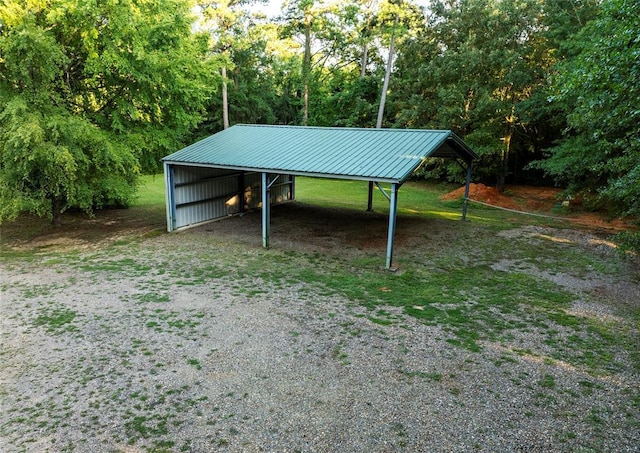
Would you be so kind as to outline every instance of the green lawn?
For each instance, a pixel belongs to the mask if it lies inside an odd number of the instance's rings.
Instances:
[[[296,200],[301,202],[324,207],[335,207],[359,210],[367,209],[368,185],[367,181],[333,180],[316,178],[296,177]],[[405,215],[434,215],[445,218],[459,218],[461,211],[461,204],[457,202],[443,202],[438,198],[443,194],[457,187],[453,185],[428,183],[424,182],[408,182],[400,187],[398,199],[398,213]],[[377,187],[374,187],[374,210],[385,213],[389,211],[389,202]],[[382,187],[389,193],[389,185],[387,184]]]
[[[362,181],[301,177],[296,177],[296,198],[298,202],[324,207],[363,210],[367,208],[368,182]],[[439,198],[444,194],[459,187],[455,184],[433,183],[422,181],[410,181],[400,186],[398,201],[398,214],[410,216],[433,216],[445,219],[459,219],[461,215],[462,201],[443,201]],[[141,178],[139,191],[132,207],[146,210],[165,209],[165,191],[163,175],[146,175]],[[473,206],[473,211],[469,211],[468,219],[485,223],[504,221],[505,216],[497,210],[477,206]],[[389,212],[389,202],[376,186],[374,188],[374,199],[373,206],[375,211],[385,213]],[[383,185],[388,194],[389,184]],[[527,220],[536,222],[535,218]]]
[[[336,207],[361,210],[367,208],[368,182],[362,181],[301,177],[296,177],[296,199],[301,202],[326,207]],[[438,184],[423,182],[409,182],[401,186],[399,193],[399,211],[406,214],[421,214],[433,212],[441,213],[450,212],[459,212],[459,203],[443,203],[439,198],[441,194],[458,187],[450,184]],[[165,188],[163,175],[145,175],[141,177],[141,182],[134,206],[164,206],[164,200]],[[383,212],[388,212],[388,201],[376,187],[374,193],[374,209]],[[388,184],[383,187],[388,191]]]
[[[141,177],[140,186],[133,204],[133,207],[162,207],[164,210],[165,202],[165,190],[164,177],[161,173],[157,175],[145,175]]]

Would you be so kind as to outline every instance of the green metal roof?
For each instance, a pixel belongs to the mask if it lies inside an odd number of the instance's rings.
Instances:
[[[459,157],[468,162],[478,156],[450,130],[334,128],[295,126],[235,125],[165,157],[163,161],[174,164],[205,166],[265,172],[401,183],[405,181],[426,157]]]

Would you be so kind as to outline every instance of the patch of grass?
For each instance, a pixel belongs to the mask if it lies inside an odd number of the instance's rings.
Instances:
[[[564,259],[564,252],[544,247],[520,247],[520,243],[497,240],[501,249],[488,248],[491,239],[478,238],[480,251],[489,253],[470,260],[468,254],[477,252],[464,244],[472,239],[463,232],[457,241],[460,251],[453,244],[427,259],[419,257],[403,266],[400,273],[391,273],[380,270],[379,260],[358,256],[354,260],[290,251],[263,251],[243,263],[247,278],[253,275],[253,269],[261,269],[263,282],[277,286],[281,282],[304,282],[306,288],[314,287],[314,294],[340,295],[367,308],[372,312],[365,317],[378,326],[400,322],[388,313],[387,307],[399,307],[406,314],[428,325],[439,325],[449,334],[448,343],[476,352],[481,351],[483,342],[511,342],[519,331],[530,331],[542,337],[553,353],[542,358],[550,361],[559,360],[607,373],[616,372],[622,365],[613,352],[621,344],[633,355],[633,332],[619,333],[619,328],[577,316],[570,309],[575,296],[552,282],[529,272],[527,265],[521,270],[498,271],[490,264],[500,259],[500,253],[522,260],[538,260],[536,253],[541,250],[543,266],[553,255],[554,267]],[[578,270],[591,268],[590,259],[578,265]],[[265,260],[279,263],[265,271]],[[573,250],[568,249],[567,257],[573,256]],[[532,350],[529,355],[540,355]],[[270,255],[262,259],[262,253]]]
[[[368,183],[364,181],[332,180],[314,178],[296,177],[296,199],[301,202],[331,208],[343,208],[361,210],[367,206]],[[460,217],[460,203],[444,203],[438,198],[443,194],[459,186],[452,184],[417,182],[409,181],[399,188],[399,203],[398,210],[400,214],[412,216],[429,214],[439,216],[447,219]],[[387,213],[389,209],[389,202],[379,189],[374,188],[373,199],[374,210],[378,212]],[[383,185],[388,192],[388,187]]]
[[[404,370],[398,370],[399,372],[408,377],[417,377],[426,380],[436,382],[440,382],[442,379],[442,374],[435,372],[412,371]]]
[[[93,273],[118,273],[125,274],[129,277],[141,276],[148,275],[153,269],[152,265],[145,263],[139,263],[135,258],[108,259],[100,258],[96,259],[96,256],[87,256],[75,265],[81,271]]]
[[[168,434],[167,417],[158,414],[149,416],[143,415],[134,415],[129,412],[130,418],[124,422],[125,431],[129,438],[129,444],[134,444],[139,438],[148,438],[152,436],[160,436]]]
[[[301,280],[321,285],[362,304],[379,314],[384,306],[394,306],[403,308],[405,313],[431,325],[440,325],[455,336],[450,342],[474,350],[479,350],[478,341],[482,339],[495,340],[511,329],[519,329],[530,319],[537,317],[542,313],[551,321],[562,319],[563,325],[578,322],[564,312],[562,307],[567,307],[571,300],[571,296],[561,291],[553,284],[539,281],[525,274],[511,273],[498,274],[486,266],[473,266],[449,269],[445,272],[417,268],[399,275],[364,268],[357,271],[346,272],[334,266],[335,272],[329,272],[324,265],[319,272],[310,272],[308,268]],[[388,324],[392,322],[370,314],[369,319],[376,324]],[[460,290],[466,287],[470,290]]]
[[[76,311],[63,308],[57,308],[48,311],[44,311],[34,319],[33,324],[39,327],[44,327],[47,332],[58,334],[66,332],[73,332],[78,330],[77,327],[73,323],[77,315]]]
[[[402,423],[398,422],[392,425],[391,428],[394,433],[397,437],[398,447],[403,448],[407,447],[407,432],[405,427]]]
[[[184,269],[171,269],[169,274],[179,279],[174,283],[179,286],[189,286],[205,284],[213,280],[225,277],[229,274],[229,270],[221,266],[209,263],[197,263],[190,267],[190,272],[186,274]]]
[[[132,297],[141,303],[165,303],[170,301],[170,298],[168,294],[160,294],[156,292],[148,292],[150,293],[137,294]]]
[[[187,362],[188,364],[196,368],[196,370],[201,370],[202,368],[202,366],[199,360],[194,358],[191,358],[187,360]]]
[[[26,299],[30,299],[39,297],[50,294],[51,285],[32,285],[25,288],[22,292],[23,297]]]
[[[332,357],[336,360],[337,360],[343,365],[348,365],[351,363],[348,359],[348,354],[343,351],[343,342],[339,342],[333,349],[332,353]]]
[[[135,198],[132,204],[133,207],[144,208],[158,207],[164,209],[165,205],[165,183],[163,174],[158,174],[156,175],[144,175],[140,177],[140,185]]]
[[[162,440],[154,442],[152,447],[148,451],[151,453],[171,453],[173,450],[174,445],[175,447],[175,442],[171,440]]]
[[[385,326],[390,325],[391,325],[395,322],[389,319],[383,319],[372,316],[368,316],[367,319],[376,324]]]
[[[494,364],[499,367],[506,363],[509,363],[514,364],[518,363],[518,360],[508,355],[503,354],[498,359],[494,361]]]
[[[544,388],[549,389],[555,389],[556,386],[555,377],[549,374],[546,374],[543,378],[538,381],[538,385]]]
[[[144,320],[144,325],[159,332],[169,332],[186,334],[190,333],[201,324],[201,320],[205,315],[201,312],[195,312],[190,316],[185,316],[180,312],[173,310],[169,310],[157,308],[151,311],[143,310],[139,313],[139,317]]]

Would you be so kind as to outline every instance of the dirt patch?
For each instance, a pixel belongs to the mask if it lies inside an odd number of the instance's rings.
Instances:
[[[480,202],[491,206],[540,215],[547,215],[554,218],[566,220],[587,228],[613,232],[627,230],[637,230],[637,226],[630,219],[618,218],[610,218],[604,213],[584,211],[580,203],[562,197],[562,190],[557,188],[515,185],[508,186],[502,194],[496,188],[480,184],[470,184],[469,197],[470,201]],[[459,200],[463,198],[465,188],[461,187],[442,196],[443,201]]]
[[[544,198],[536,197],[535,204],[532,200],[530,204],[527,197],[518,197],[522,199],[516,199],[512,188],[508,191],[501,193],[494,187],[490,187],[480,183],[478,184],[471,184],[469,190],[469,199],[511,209],[524,209],[528,208],[535,209],[539,209],[555,195],[549,191],[544,193],[548,196]],[[442,196],[441,200],[456,200],[464,197],[465,188],[462,187]]]
[[[162,209],[129,208],[131,209],[115,209],[96,211],[92,217],[82,212],[72,212],[63,214],[60,225],[53,225],[47,220],[23,213],[16,221],[3,224],[0,228],[0,236],[2,247],[16,251],[31,251],[52,252],[57,251],[94,249],[120,241],[129,241],[146,236],[158,234],[166,230],[166,219]]]
[[[387,241],[388,215],[383,213],[334,208],[319,207],[303,203],[296,202],[274,206],[272,210],[271,225],[271,244],[275,247],[285,246],[303,251],[330,253],[346,253],[362,251],[379,251],[384,254]],[[261,246],[261,216],[256,211],[242,216],[235,216],[212,222],[202,226],[206,231],[219,235],[232,235],[257,246]],[[396,246],[403,246],[415,236],[420,237],[425,226],[438,220],[403,217],[397,226],[395,240]]]

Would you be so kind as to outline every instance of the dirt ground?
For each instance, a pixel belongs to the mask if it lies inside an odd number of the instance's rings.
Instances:
[[[166,219],[163,211],[157,210],[147,213],[130,209],[98,211],[92,219],[80,212],[64,213],[60,227],[51,226],[45,221],[26,216],[0,230],[2,244],[12,249],[22,250],[37,249],[47,250],[73,248],[77,247],[90,248],[132,237],[143,237],[164,232],[166,227]],[[637,226],[624,219],[611,219],[599,213],[587,212],[578,205],[572,205],[567,209],[558,208],[561,201],[559,197],[560,189],[544,187],[522,186],[508,186],[504,193],[499,193],[497,189],[480,184],[472,184],[470,188],[470,199],[476,201],[503,208],[560,218],[567,220],[583,230],[606,236],[625,230],[637,230]],[[386,241],[386,216],[380,216],[380,236],[364,238],[358,237],[363,222],[369,222],[376,214],[360,213],[353,213],[355,224],[349,238],[356,241],[361,241],[363,246],[378,247]],[[313,229],[313,235],[306,240],[317,239],[319,245],[324,244],[329,236],[336,234],[350,234],[320,222]],[[463,197],[464,188],[459,188],[443,196],[442,200],[455,200]],[[399,238],[401,242],[403,232],[399,231]],[[410,224],[412,220],[404,220],[405,224]]]

